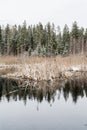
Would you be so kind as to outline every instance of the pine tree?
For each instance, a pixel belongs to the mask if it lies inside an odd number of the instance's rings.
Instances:
[[[84,43],[85,53],[87,56],[87,27],[84,34]]]
[[[25,20],[21,29],[21,50],[22,54],[26,49],[27,39],[27,29],[26,25],[27,27],[26,22]]]
[[[68,54],[69,53],[70,43],[70,38],[69,29],[67,25],[65,25],[63,31],[62,42],[63,50],[63,54]]]
[[[84,53],[84,49],[86,49],[84,48],[84,28],[79,29],[79,45],[78,48],[81,48],[79,49],[79,52],[77,52],[83,54]],[[80,47],[79,47],[80,46]]]
[[[10,53],[10,28],[8,23],[5,29],[5,52],[8,56]]]
[[[72,41],[72,48],[73,54],[76,54],[77,52],[77,47],[79,35],[79,30],[76,20],[73,24],[71,33]]]
[[[17,26],[15,26],[17,25],[13,26],[12,31],[11,44],[11,54],[16,55],[17,55],[17,49],[18,39],[18,35]]]
[[[56,54],[62,54],[63,53],[62,40],[61,29],[59,25],[57,28],[57,35],[56,40],[57,38],[57,43]]]
[[[2,54],[2,30],[0,25],[0,54]]]

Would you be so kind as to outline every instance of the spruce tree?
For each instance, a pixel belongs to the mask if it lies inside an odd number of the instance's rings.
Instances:
[[[0,54],[2,54],[2,30],[0,25]]]
[[[10,32],[10,28],[8,23],[5,29],[5,52],[8,56],[10,53],[10,34],[11,36]]]
[[[70,43],[70,38],[69,29],[67,25],[65,24],[63,31],[62,40],[62,45],[63,49],[61,50],[63,50],[63,54],[68,54],[69,53]]]

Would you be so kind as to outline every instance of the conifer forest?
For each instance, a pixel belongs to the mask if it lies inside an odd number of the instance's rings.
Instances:
[[[52,56],[61,55],[65,55],[74,54],[72,55],[79,54],[86,54],[87,50],[87,29],[82,28],[84,27],[79,27],[76,21],[72,24],[72,28],[70,30],[67,24],[65,24],[64,28],[61,30],[60,26],[55,27],[55,26],[52,22],[52,25],[49,21],[46,25],[42,25],[42,23],[39,23],[35,25],[32,25],[28,26],[25,20],[22,25],[17,25],[11,26],[8,24],[5,26],[0,26],[0,55],[15,55],[13,56],[19,55],[36,56]]]

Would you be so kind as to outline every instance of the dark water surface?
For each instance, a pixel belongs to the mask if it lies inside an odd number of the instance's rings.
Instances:
[[[44,88],[39,89],[37,90],[33,88],[31,89],[18,89],[17,84],[14,82],[8,82],[8,81],[4,79],[0,79],[0,130],[87,130],[87,84],[84,82],[71,81],[57,87],[52,88],[47,86]]]

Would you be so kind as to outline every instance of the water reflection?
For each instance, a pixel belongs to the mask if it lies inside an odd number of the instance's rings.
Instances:
[[[45,81],[39,82],[35,85],[37,86],[29,86],[26,88],[27,87],[20,88],[18,84],[18,81],[9,79],[1,78],[0,79],[0,101],[1,101],[5,98],[6,98],[8,102],[12,100],[16,101],[19,100],[23,100],[25,104],[26,104],[26,103],[28,99],[32,100],[36,100],[35,99],[39,102],[42,102],[44,98],[46,100],[50,103],[52,100],[54,103],[55,99],[55,97],[58,93],[58,99],[60,99],[61,95],[62,92],[63,94],[63,96],[66,102],[68,100],[69,96],[71,96],[74,103],[76,103],[77,102],[79,97],[83,97],[86,96],[87,98],[87,82],[83,80],[82,81],[78,79],[79,80],[73,79],[75,80],[70,80],[66,82],[67,81],[62,81],[58,82],[56,79],[54,83],[53,81],[52,83],[47,81],[47,82]]]

